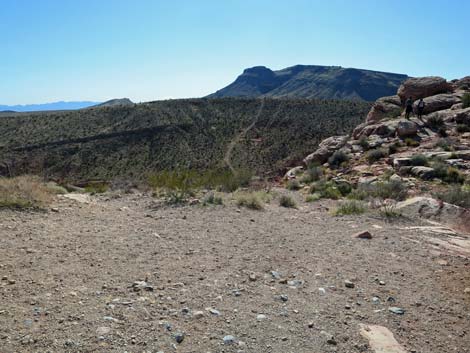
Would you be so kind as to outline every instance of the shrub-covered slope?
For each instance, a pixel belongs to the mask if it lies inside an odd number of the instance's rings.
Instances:
[[[308,152],[315,148],[320,140],[330,135],[348,133],[359,123],[370,108],[368,103],[342,101],[302,100],[252,99],[226,99],[213,99],[170,100],[116,107],[100,107],[77,111],[3,115],[0,120],[0,174],[40,173],[50,177],[76,179],[107,179],[119,177],[141,178],[150,171],[180,168],[202,169],[224,167],[227,159],[236,168],[248,168],[258,173],[275,175],[287,165],[299,160]]]

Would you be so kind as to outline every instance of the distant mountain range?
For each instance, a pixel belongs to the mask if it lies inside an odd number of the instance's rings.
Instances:
[[[74,110],[86,108],[96,106],[106,106],[127,105],[134,104],[131,100],[127,98],[123,98],[121,99],[114,99],[104,102],[80,101],[65,102],[63,101],[41,104],[19,105],[0,105],[0,112],[24,112],[43,111],[66,110]]]
[[[258,66],[246,69],[232,84],[208,96],[208,98],[235,97],[311,98],[374,101],[380,97],[394,95],[402,82],[407,79],[408,75],[351,68],[344,68],[337,66],[298,65],[276,71],[263,66]]]

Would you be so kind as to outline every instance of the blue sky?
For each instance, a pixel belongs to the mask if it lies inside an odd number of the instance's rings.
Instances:
[[[0,104],[20,104],[70,100],[102,101],[117,97],[128,97],[137,102],[167,98],[196,97],[208,94],[230,83],[247,67],[262,65],[277,69],[299,64],[337,65],[403,73],[414,76],[439,75],[451,79],[470,75],[470,30],[468,24],[470,2],[458,0],[437,1],[395,0],[177,0],[0,0]]]

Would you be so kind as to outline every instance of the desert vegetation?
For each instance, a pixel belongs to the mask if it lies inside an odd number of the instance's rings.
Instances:
[[[51,200],[51,194],[54,192],[49,187],[38,178],[33,176],[21,176],[14,178],[0,178],[0,208],[26,209],[29,208],[41,208],[47,205]]]
[[[71,180],[101,180],[108,181],[114,178],[143,179],[149,171],[196,170],[218,169],[226,167],[224,160],[229,144],[234,143],[229,161],[235,169],[250,169],[254,174],[275,175],[291,161],[302,159],[305,154],[316,148],[321,139],[336,133],[348,133],[359,123],[370,107],[370,103],[328,100],[280,99],[265,99],[261,110],[261,99],[225,99],[194,99],[161,101],[127,106],[94,108],[82,110],[45,113],[26,113],[2,116],[0,128],[0,161],[8,161],[11,174],[30,173]],[[249,127],[245,134],[240,133]]]

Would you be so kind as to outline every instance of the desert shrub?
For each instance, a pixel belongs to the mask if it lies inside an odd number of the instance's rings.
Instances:
[[[344,181],[340,181],[336,182],[336,187],[341,194],[343,196],[347,196],[350,192],[351,194],[352,189],[351,185],[348,182]]]
[[[204,206],[209,205],[223,205],[223,201],[222,197],[218,196],[213,192],[209,192],[209,193],[205,195],[202,201],[202,203]]]
[[[359,140],[359,144],[365,151],[369,149],[370,148],[369,143],[366,137],[362,136]]]
[[[104,193],[109,189],[109,185],[103,182],[98,182],[96,183],[92,183],[88,184],[85,188],[85,192],[92,194],[97,194]]]
[[[454,185],[448,189],[435,195],[437,198],[445,202],[466,208],[470,208],[470,188],[465,188],[464,186],[460,186]]]
[[[64,187],[57,184],[53,182],[49,182],[45,184],[46,189],[52,194],[60,195],[61,194],[67,194],[68,192],[68,190]]]
[[[411,157],[410,164],[413,166],[427,166],[428,164],[428,158],[425,156],[421,154],[416,154]]]
[[[441,138],[436,142],[435,146],[441,148],[445,151],[451,151],[453,150],[452,143],[453,142],[446,138]]]
[[[295,180],[290,180],[288,181],[286,186],[288,190],[297,190],[301,189],[301,185],[300,185],[299,181]]]
[[[447,137],[448,135],[447,131],[445,127],[446,126],[442,126],[440,127],[439,127],[437,132],[440,137]]]
[[[245,207],[254,210],[261,210],[265,207],[264,206],[263,202],[258,193],[240,193],[236,195],[236,204],[241,207]]]
[[[17,209],[34,208],[40,208],[46,206],[51,200],[51,193],[47,186],[39,180],[39,178],[31,176],[19,176],[21,177],[9,178],[0,178],[0,208],[13,208]]]
[[[459,133],[463,133],[470,132],[470,126],[469,126],[465,124],[458,124],[456,127],[456,131]]]
[[[313,194],[318,194],[323,198],[334,199],[338,199],[342,197],[342,195],[340,191],[335,183],[330,181],[320,181],[318,182],[313,184],[310,188],[310,193]]]
[[[335,215],[346,215],[361,214],[366,212],[367,208],[366,204],[360,201],[354,200],[347,200],[341,202],[334,212]]]
[[[306,203],[307,201],[308,203],[317,201],[321,199],[321,195],[318,193],[312,193],[314,194],[307,195],[306,200],[305,198]]]
[[[465,93],[463,96],[462,100],[463,108],[467,108],[470,107],[470,93]]]
[[[444,124],[444,120],[440,117],[436,115],[432,115],[427,119],[426,124],[432,129],[437,129],[443,126]]]
[[[407,137],[407,139],[406,137],[404,141],[406,145],[406,146],[411,147],[416,147],[420,145],[421,144],[417,141],[411,138]]]
[[[389,220],[394,218],[398,218],[402,216],[400,212],[397,210],[396,205],[389,203],[384,203],[379,209],[378,211],[380,216]]]
[[[361,200],[372,198],[404,200],[407,194],[407,190],[406,186],[402,181],[396,180],[391,180],[389,181],[379,182],[371,184],[362,184],[356,189],[351,192],[348,198],[352,199]]]
[[[337,151],[335,151],[332,156],[328,159],[328,163],[332,168],[336,168],[340,167],[343,163],[345,163],[349,160],[349,156],[343,151],[339,150]]]
[[[397,149],[401,146],[397,143],[394,143],[388,146],[388,153],[389,155],[394,154],[399,150]]]
[[[282,195],[279,200],[279,205],[283,207],[290,208],[296,208],[297,206],[295,200],[290,196],[286,195]]]
[[[310,165],[303,176],[302,175],[301,181],[305,183],[309,183],[313,182],[318,181],[323,177],[323,171],[321,167],[315,165],[311,165],[311,167]]]
[[[449,165],[442,161],[436,161],[432,166],[434,170],[435,176],[436,177],[447,183],[460,184],[464,183],[465,177],[457,168],[449,166]]]
[[[171,192],[177,198],[184,198],[192,194],[197,190],[202,188],[215,189],[226,192],[232,192],[236,190],[240,187],[249,185],[253,174],[246,170],[240,170],[233,172],[229,170],[223,170],[216,169],[210,170],[203,173],[195,170],[184,170],[164,171],[149,175],[148,180],[148,184],[155,189],[160,189]],[[174,194],[180,194],[179,196]]]
[[[387,156],[387,152],[383,149],[374,149],[367,152],[366,157],[367,161],[371,164]]]

